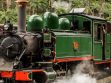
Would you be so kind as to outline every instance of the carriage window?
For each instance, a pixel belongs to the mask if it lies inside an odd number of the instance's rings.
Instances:
[[[84,21],[83,24],[83,31],[90,32],[92,31],[90,31],[91,27],[91,22],[89,21]]]
[[[103,28],[103,33],[106,33],[107,31],[106,25],[104,24],[103,23],[102,30]]]
[[[107,29],[106,29],[108,33],[111,33],[111,23],[109,21],[107,24]]]
[[[101,38],[101,25],[98,25],[97,28],[97,40],[100,40]]]
[[[77,31],[78,29],[78,24],[80,23],[76,20],[77,21],[72,21],[71,26],[71,30]]]
[[[99,40],[98,41],[102,39],[102,30],[103,26],[101,24],[97,24],[93,27],[95,27],[94,36],[95,34],[95,40]]]

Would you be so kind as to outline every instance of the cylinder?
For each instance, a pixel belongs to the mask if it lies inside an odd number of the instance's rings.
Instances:
[[[16,3],[17,1],[18,9],[18,32],[26,32],[26,5],[28,1],[26,0],[17,0]]]

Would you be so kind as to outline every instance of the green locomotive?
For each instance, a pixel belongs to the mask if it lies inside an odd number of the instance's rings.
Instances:
[[[53,81],[58,77],[62,75],[64,76],[68,74],[69,70],[72,74],[73,70],[73,66],[74,67],[80,62],[86,60],[87,60],[94,63],[91,63],[99,67],[103,70],[107,68],[111,69],[111,40],[109,28],[110,28],[106,20],[102,18],[79,13],[74,13],[62,14],[58,16],[57,14],[49,12],[46,12],[42,17],[38,15],[33,15],[29,17],[27,24],[27,28],[26,29],[25,18],[25,9],[27,1],[25,0],[17,0],[18,5],[19,9],[18,15],[19,15],[17,30],[17,32],[5,31],[8,35],[4,38],[1,40],[0,49],[0,81],[3,83],[44,83],[48,82]],[[5,28],[8,30],[9,27],[7,23]]]

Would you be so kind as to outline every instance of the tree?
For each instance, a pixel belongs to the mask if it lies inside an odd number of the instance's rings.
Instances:
[[[17,22],[17,14],[16,9],[9,9],[6,11],[0,11],[0,17],[1,15],[0,19],[0,23],[3,23],[7,20],[9,20],[16,24]]]
[[[30,14],[34,14],[41,13],[46,11],[48,7],[48,1],[46,0],[29,0],[29,6],[28,11],[29,9]],[[30,10],[31,10],[31,11],[30,12]]]
[[[52,6],[54,9],[54,10],[57,14],[66,13],[70,11],[71,9],[71,4],[69,2],[65,1],[57,1],[53,2]],[[65,8],[64,6],[65,4]]]
[[[55,12],[58,14],[64,13],[68,13],[72,8],[86,8],[85,13],[92,15],[103,17],[107,19],[107,20],[111,20],[111,0],[28,0],[29,2],[28,1],[27,12],[27,18],[29,15],[36,14],[43,15],[43,13],[47,11],[51,11],[51,9],[54,9],[54,13]],[[9,19],[15,22],[14,23],[18,22],[17,21],[16,3],[14,2],[17,0],[0,0],[0,23],[3,23],[5,19]],[[54,8],[53,3],[54,3],[57,2],[56,6]],[[65,8],[64,6],[65,4]]]

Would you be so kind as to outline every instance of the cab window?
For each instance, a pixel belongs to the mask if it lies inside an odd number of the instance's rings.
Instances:
[[[103,40],[102,39],[103,34],[102,36],[103,32],[103,31],[105,28],[106,27],[102,24],[95,24],[94,27],[94,39],[97,41]]]

